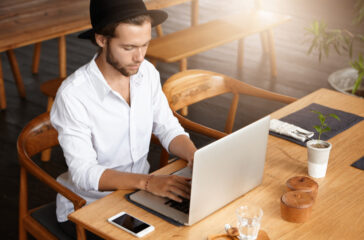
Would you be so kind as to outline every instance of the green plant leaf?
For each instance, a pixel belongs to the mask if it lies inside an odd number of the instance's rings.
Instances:
[[[327,126],[326,128],[322,129],[321,133],[327,132],[331,130],[331,128]]]
[[[338,120],[339,122],[341,120],[336,114],[332,113],[331,113],[328,115]]]
[[[321,62],[322,56],[321,50],[319,53],[319,62]]]
[[[362,0],[358,0],[355,4],[355,9],[357,9],[357,15],[353,22],[355,24],[361,24],[364,19],[364,1]]]
[[[352,90],[352,94],[355,94],[359,87],[361,83],[363,78],[364,78],[364,71],[360,73],[356,81]]]
[[[324,125],[326,118],[324,115],[320,113],[319,116],[319,118],[321,125],[325,126]]]
[[[357,36],[359,40],[364,42],[364,35],[359,34],[358,36],[357,34]]]
[[[329,53],[329,47],[330,46],[326,45],[324,47],[325,56],[328,57]]]
[[[319,33],[319,25],[320,25],[318,21],[316,19],[313,23],[312,28],[315,35],[318,35]]]
[[[349,55],[349,57],[352,58],[353,53],[352,55],[353,49],[353,40],[352,40],[349,45],[349,51],[348,49]]]
[[[321,126],[315,125],[314,128],[318,133],[321,133],[322,131]]]
[[[317,38],[315,38],[312,43],[309,49],[307,54],[310,55],[312,51],[314,48],[315,46],[316,48],[317,42]]]
[[[341,55],[341,53],[339,49],[339,46],[336,44],[334,44],[334,48],[337,53],[337,54]]]

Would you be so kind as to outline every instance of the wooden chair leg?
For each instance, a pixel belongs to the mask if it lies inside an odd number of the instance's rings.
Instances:
[[[38,74],[39,64],[40,60],[41,44],[40,42],[35,44],[34,45],[33,59],[32,64],[32,74]]]
[[[195,26],[198,25],[199,6],[199,1],[197,0],[193,0],[191,3],[191,26]]]
[[[184,58],[180,60],[180,70],[181,72],[187,70],[187,58]],[[188,106],[184,107],[181,109],[181,113],[183,116],[187,116],[188,114],[188,107],[186,107]]]
[[[187,70],[187,58],[183,58],[182,60],[181,58],[180,65],[180,70],[181,72]]]
[[[47,110],[47,112],[50,112],[52,106],[54,101],[54,98],[52,97],[48,97]]]
[[[51,148],[50,148],[48,149],[47,149],[41,152],[41,160],[44,162],[48,162],[50,160],[51,154]],[[50,112],[52,106],[54,101],[53,97],[48,97],[47,112]]]
[[[244,38],[242,38],[238,40],[238,48],[237,53],[238,51],[237,62],[237,67],[238,75],[242,76],[244,60]]]
[[[269,29],[267,33],[268,35],[269,48],[270,56],[271,72],[271,76],[275,78],[277,76],[276,59],[275,52],[273,36],[273,33],[271,29]]]
[[[65,78],[67,75],[66,58],[66,38],[65,36],[61,36],[58,41],[59,45],[58,47],[59,55],[59,75],[61,78]]]
[[[28,199],[27,194],[27,176],[26,171],[22,166],[20,169],[20,183],[19,202],[19,227],[18,225],[19,233],[18,231],[19,236],[19,240],[27,240],[27,233],[24,226],[23,219],[25,216],[27,212],[27,203]]]
[[[6,97],[5,92],[4,81],[2,69],[2,65],[1,56],[0,57],[0,110],[5,110],[6,108]]]
[[[261,43],[263,51],[263,53],[269,53],[268,39],[267,32],[261,32],[260,35]]]
[[[164,35],[163,32],[162,25],[160,24],[161,25],[157,25],[156,28],[157,36],[160,37]]]
[[[22,98],[25,98],[26,96],[25,90],[21,75],[19,68],[14,51],[11,49],[7,51],[7,56],[8,56],[11,67],[13,74],[17,87],[19,94]]]

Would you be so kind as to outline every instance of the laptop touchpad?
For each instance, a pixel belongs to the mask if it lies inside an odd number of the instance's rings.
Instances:
[[[192,169],[190,167],[187,167],[183,168],[173,173],[172,175],[176,175],[185,177],[190,178],[192,177]]]

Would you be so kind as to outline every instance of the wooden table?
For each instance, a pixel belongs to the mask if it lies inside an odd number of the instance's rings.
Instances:
[[[306,148],[273,136],[269,136],[268,147],[263,184],[199,222],[190,227],[177,227],[168,223],[125,200],[124,195],[131,191],[121,190],[117,191],[69,215],[69,219],[83,227],[107,239],[133,239],[131,235],[115,227],[107,222],[107,218],[121,211],[125,211],[155,226],[155,231],[143,239],[206,239],[208,235],[224,233],[224,223],[236,225],[235,209],[239,206],[245,204],[256,204],[262,207],[264,213],[261,228],[266,231],[271,239],[289,240],[294,239],[364,239],[364,171],[349,166],[355,161],[364,155],[364,120],[329,140],[333,145],[326,177],[322,179],[317,179],[319,186],[319,192],[313,210],[311,218],[306,222],[301,224],[286,222],[280,217],[280,197],[284,193],[286,180],[297,175],[307,175],[307,165]],[[314,102],[333,108],[353,113],[364,117],[364,99],[351,96],[325,89],[321,89],[271,114],[272,118],[280,118]],[[169,173],[184,166],[184,162],[179,160],[155,172],[158,174]]]
[[[40,47],[40,42],[55,38],[59,38],[59,65],[60,77],[66,77],[66,41],[65,36],[69,34],[81,31],[91,27],[89,17],[89,0],[79,0],[75,1],[69,0],[1,0],[0,7],[0,52],[6,52],[9,58],[20,96],[25,97],[25,91],[20,74],[19,68],[14,54],[13,49],[36,43],[38,48]],[[0,62],[0,109],[6,109],[6,101],[3,75],[1,69],[1,59]],[[39,58],[39,54],[34,56]]]
[[[36,46],[34,58],[39,58],[33,62],[39,62],[40,44],[43,41],[59,38],[59,76],[62,78],[66,77],[66,35],[91,28],[89,16],[89,0],[0,0],[0,52],[6,52],[8,56],[20,96],[25,97],[25,91],[18,66],[13,49],[25,46],[32,44],[36,44]],[[191,7],[192,12],[191,21],[193,24],[197,24],[198,6],[198,0],[145,0],[146,7],[149,9],[158,9],[168,7],[186,2],[192,2]],[[6,99],[2,69],[1,58],[0,60],[0,110],[6,109]],[[161,34],[161,27],[158,32]]]

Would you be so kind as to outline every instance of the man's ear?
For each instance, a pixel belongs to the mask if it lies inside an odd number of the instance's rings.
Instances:
[[[98,46],[102,48],[105,47],[105,46],[107,42],[107,38],[103,35],[99,34],[95,34],[95,40]]]

